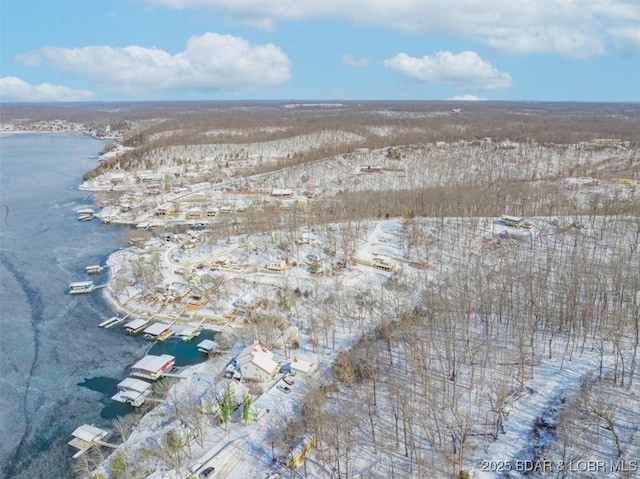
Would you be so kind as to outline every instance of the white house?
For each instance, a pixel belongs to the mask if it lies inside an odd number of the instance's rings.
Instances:
[[[246,347],[238,356],[236,361],[241,372],[243,379],[263,381],[267,381],[272,379],[278,371],[279,365],[273,358],[274,354],[266,348],[263,344],[256,340],[253,344]]]
[[[318,364],[313,362],[307,361],[296,356],[294,356],[290,364],[290,369],[292,372],[299,373],[303,375],[310,375],[314,373],[318,368]]]

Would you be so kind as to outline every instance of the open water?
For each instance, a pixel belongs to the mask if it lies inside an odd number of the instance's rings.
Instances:
[[[127,408],[108,399],[115,393],[115,385],[127,375],[127,369],[148,351],[149,343],[125,335],[119,326],[106,330],[97,327],[98,323],[112,316],[100,293],[70,296],[67,292],[69,283],[88,279],[84,270],[87,265],[103,263],[108,255],[117,248],[121,227],[103,225],[99,221],[81,222],[76,220],[75,210],[92,205],[90,195],[77,189],[83,173],[95,166],[95,156],[104,143],[80,134],[30,134],[0,135],[0,357],[3,363],[0,369],[0,478],[72,478],[72,450],[67,444],[74,429],[84,423],[108,427],[112,418],[127,412]],[[185,345],[169,342],[159,348],[177,349],[177,364],[192,364],[204,359],[195,352],[195,344]],[[106,274],[91,278],[98,284],[106,280]]]

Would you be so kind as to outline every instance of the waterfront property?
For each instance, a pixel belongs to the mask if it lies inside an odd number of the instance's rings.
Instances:
[[[79,457],[91,448],[97,445],[105,445],[111,447],[115,447],[113,445],[102,441],[109,435],[109,432],[91,425],[84,424],[75,429],[72,433],[73,439],[67,443],[78,450],[73,456],[74,460]]]
[[[137,334],[141,332],[146,328],[149,321],[142,319],[135,319],[124,326],[127,333],[132,335]]]
[[[214,353],[217,349],[218,346],[216,342],[212,340],[206,339],[198,343],[197,347],[199,351],[205,354],[210,354]]]
[[[148,327],[143,331],[146,339],[153,341],[164,341],[175,333],[171,329],[169,324],[161,322],[157,322]]]
[[[133,378],[126,378],[117,385],[118,391],[111,399],[118,402],[129,404],[135,407],[139,407],[144,403],[145,399],[152,391],[151,384],[145,381]]]
[[[278,370],[279,365],[273,358],[274,354],[270,351],[259,341],[255,341],[252,345],[247,346],[237,357],[237,362],[243,379],[249,379],[261,381],[267,381],[273,379]]]
[[[136,363],[131,368],[131,375],[147,379],[156,380],[172,370],[175,363],[175,357],[170,355],[163,354],[159,356],[155,355],[147,355]]]
[[[93,281],[83,281],[79,282],[74,282],[70,284],[70,288],[69,293],[72,294],[83,294],[92,293],[96,288]]]

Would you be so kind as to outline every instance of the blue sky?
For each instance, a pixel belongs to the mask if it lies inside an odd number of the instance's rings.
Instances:
[[[466,100],[640,102],[640,2],[636,0],[509,0],[490,1],[388,0],[290,0],[0,0],[0,101],[232,100],[253,99],[280,99],[328,101],[349,100]]]

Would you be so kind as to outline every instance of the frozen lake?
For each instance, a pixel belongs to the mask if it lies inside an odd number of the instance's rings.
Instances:
[[[0,138],[0,352],[4,361],[0,373],[0,478],[71,478],[71,454],[67,443],[74,428],[84,423],[109,426],[106,409],[112,406],[105,394],[89,387],[101,378],[121,379],[126,376],[126,367],[141,358],[150,344],[126,336],[119,329],[103,330],[96,325],[112,315],[99,294],[71,296],[67,294],[68,283],[87,279],[84,266],[104,262],[106,256],[118,247],[120,228],[104,226],[96,220],[82,223],[76,220],[75,210],[90,205],[90,197],[77,189],[83,173],[96,165],[89,157],[98,153],[104,143],[79,134],[2,134]],[[101,276],[96,279],[97,284],[107,279]]]

